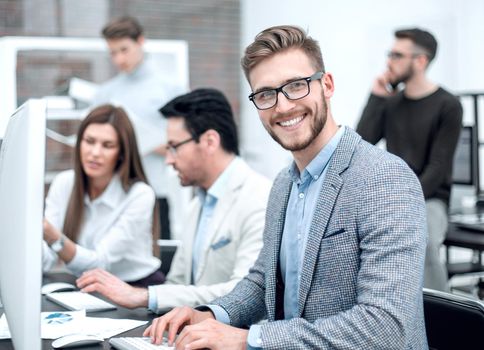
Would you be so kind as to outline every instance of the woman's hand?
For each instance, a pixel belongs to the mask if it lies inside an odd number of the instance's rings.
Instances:
[[[56,241],[61,238],[61,232],[56,229],[48,220],[44,218],[43,223],[43,232],[44,230],[43,237],[44,239],[49,246]]]

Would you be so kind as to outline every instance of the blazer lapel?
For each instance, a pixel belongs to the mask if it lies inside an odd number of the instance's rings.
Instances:
[[[203,243],[208,247],[213,244],[216,238],[220,238],[219,231],[226,217],[228,212],[232,209],[233,205],[237,198],[237,193],[243,185],[248,175],[249,168],[245,163],[241,162],[233,172],[229,180],[227,188],[223,195],[218,200],[215,207],[212,218],[211,218],[208,229],[207,241]],[[199,262],[199,266],[195,280],[196,281],[201,277],[206,265],[205,262],[210,249],[210,248],[204,251]]]
[[[192,263],[193,245],[196,233],[201,212],[201,206],[200,202],[198,198],[194,198],[193,209],[193,211],[189,211],[197,214],[191,215],[187,223],[185,234],[184,245],[184,251],[185,259],[184,257],[185,265],[185,281],[187,285],[192,284]]]
[[[332,157],[317,202],[309,232],[307,242],[302,268],[300,281],[299,300],[299,316],[302,315],[309,290],[312,282],[317,259],[321,242],[326,234],[326,229],[340,191],[343,185],[343,180],[341,175],[348,167],[356,147],[361,138],[360,136],[350,129],[346,128],[345,132]]]

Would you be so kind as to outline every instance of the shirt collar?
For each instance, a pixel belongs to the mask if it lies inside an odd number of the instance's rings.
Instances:
[[[289,169],[289,174],[293,182],[297,184],[303,183],[310,179],[317,180],[322,174],[324,170],[328,164],[332,156],[344,133],[345,127],[343,126],[338,129],[338,130],[334,136],[330,140],[321,150],[316,156],[306,167],[300,176],[299,171],[295,162],[293,161]]]
[[[114,208],[118,205],[120,198],[124,193],[124,190],[122,186],[121,181],[118,174],[114,174],[114,175],[107,187],[99,197],[91,201],[88,194],[86,192],[84,200],[85,204],[90,205],[97,203],[102,203],[112,208]]]
[[[219,176],[209,189],[206,191],[200,188],[197,189],[197,194],[202,204],[204,202],[207,195],[213,199],[218,200],[223,195],[227,188],[227,185],[232,174],[236,170],[234,170],[241,161],[239,157],[235,157],[224,170]]]

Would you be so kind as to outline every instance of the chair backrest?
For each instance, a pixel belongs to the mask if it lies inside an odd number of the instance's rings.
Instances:
[[[445,350],[446,349],[473,349],[484,348],[484,304],[478,300],[451,294],[428,289],[424,289],[423,292],[425,323],[429,349]]]

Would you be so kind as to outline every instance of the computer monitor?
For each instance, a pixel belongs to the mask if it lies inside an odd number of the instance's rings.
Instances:
[[[24,104],[10,117],[0,151],[0,294],[15,349],[41,350],[40,314],[41,310],[42,251],[41,246],[43,238],[42,222],[43,218],[44,184],[45,149],[46,109],[45,101],[40,100],[29,100]]]
[[[453,184],[477,186],[476,179],[477,181],[477,164],[475,157],[477,156],[477,152],[475,142],[474,128],[471,126],[463,126],[461,131],[454,157],[453,164]]]

